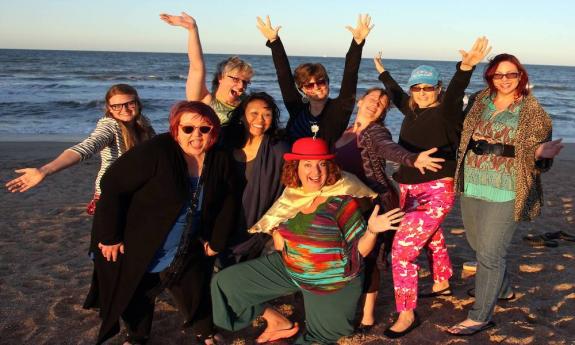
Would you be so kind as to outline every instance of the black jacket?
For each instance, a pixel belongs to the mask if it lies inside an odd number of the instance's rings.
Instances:
[[[97,206],[92,229],[91,250],[95,255],[95,272],[90,293],[84,307],[100,307],[100,315],[103,319],[98,338],[100,343],[119,332],[118,319],[130,300],[135,289],[148,268],[151,261],[175,222],[179,213],[189,197],[188,174],[183,152],[177,142],[166,132],[130,150],[113,163],[102,179],[102,194]],[[223,250],[236,222],[238,208],[234,196],[235,184],[233,178],[231,155],[223,150],[212,148],[206,155],[203,173],[204,177],[201,204],[201,228],[197,235],[209,242],[212,249],[218,252]],[[107,262],[96,245],[100,242],[108,245],[124,242],[125,252],[116,262]],[[190,254],[196,261],[209,260],[203,253],[203,248],[198,238],[193,244]]]

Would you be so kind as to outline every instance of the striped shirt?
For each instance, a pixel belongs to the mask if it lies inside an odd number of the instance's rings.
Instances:
[[[283,223],[277,228],[284,240],[285,244],[282,255],[286,270],[297,285],[306,290],[317,293],[329,293],[340,289],[361,273],[361,257],[357,248],[358,241],[365,231],[366,225],[359,209],[357,201],[352,196],[337,196],[328,198],[324,203],[319,205],[314,213],[308,214],[299,213],[293,218]]]
[[[95,195],[101,195],[100,185],[100,181],[102,177],[111,164],[122,154],[126,151],[120,127],[115,119],[107,117],[99,119],[96,127],[89,137],[80,143],[68,149],[79,154],[82,161],[87,159],[100,152],[101,157],[101,165],[95,181]]]

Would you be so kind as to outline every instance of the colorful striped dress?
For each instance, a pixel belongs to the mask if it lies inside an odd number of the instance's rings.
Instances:
[[[329,198],[323,203],[318,206],[315,212],[308,214],[299,213],[293,218],[281,224],[277,229],[286,242],[282,254],[283,260],[288,273],[296,284],[303,289],[319,294],[332,292],[340,289],[362,273],[362,259],[357,247],[358,241],[366,230],[366,223],[360,212],[358,203],[352,196],[335,196]]]

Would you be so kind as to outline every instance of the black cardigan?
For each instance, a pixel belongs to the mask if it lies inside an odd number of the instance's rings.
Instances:
[[[95,275],[85,307],[100,306],[100,314],[103,320],[98,339],[99,343],[119,332],[118,320],[157,251],[163,243],[189,196],[189,183],[187,167],[182,150],[170,134],[164,133],[126,152],[108,170],[102,180],[102,194],[97,206],[92,229],[91,250],[95,255]],[[204,179],[201,206],[201,226],[199,236],[210,243],[212,249],[219,252],[225,248],[228,237],[237,221],[237,203],[234,197],[235,185],[233,178],[231,155],[225,151],[213,148],[206,154],[203,172]],[[125,254],[121,254],[116,262],[107,262],[97,247],[98,242],[109,245],[124,242]],[[210,260],[203,253],[203,247],[198,239],[192,246],[190,255],[196,260]]]

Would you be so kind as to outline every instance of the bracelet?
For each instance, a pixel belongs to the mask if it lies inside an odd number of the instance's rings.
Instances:
[[[368,227],[367,232],[375,236],[379,235],[378,234],[377,232],[371,231]]]

